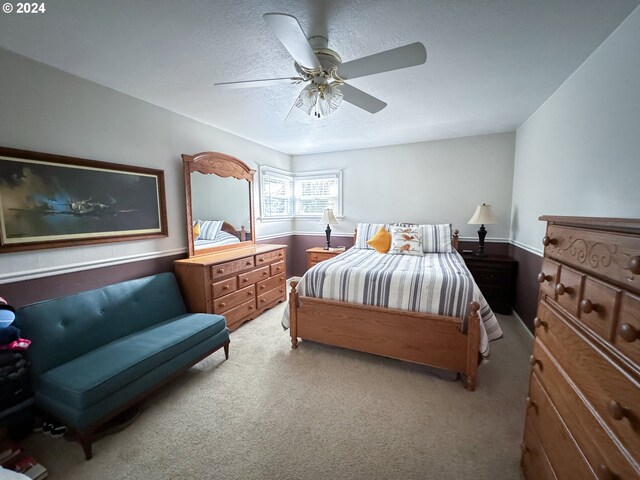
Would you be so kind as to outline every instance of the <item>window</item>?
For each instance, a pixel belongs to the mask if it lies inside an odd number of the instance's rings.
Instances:
[[[263,165],[260,169],[261,201],[261,219],[277,218],[306,217],[320,217],[325,208],[333,208],[335,216],[342,216],[342,172],[338,170],[309,172],[295,174]]]
[[[280,218],[293,216],[293,175],[289,172],[269,167],[262,166],[260,171],[261,218]]]

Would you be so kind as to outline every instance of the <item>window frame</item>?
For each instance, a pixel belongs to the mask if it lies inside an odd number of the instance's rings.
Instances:
[[[302,180],[308,180],[332,178],[336,178],[338,183],[337,204],[333,208],[335,216],[340,219],[344,218],[343,209],[343,172],[341,169],[319,170],[295,173],[290,171],[262,164],[259,168],[259,201],[260,215],[258,218],[261,222],[278,221],[299,218],[304,220],[317,219],[321,219],[322,213],[312,214],[298,214],[297,210],[298,199],[296,195],[297,183]],[[266,174],[292,179],[292,194],[291,199],[292,211],[292,215],[266,215],[264,211],[263,197],[264,195],[264,186],[263,181]]]

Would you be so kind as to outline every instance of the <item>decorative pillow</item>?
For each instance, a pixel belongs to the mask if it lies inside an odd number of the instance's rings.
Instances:
[[[195,221],[194,223],[193,221],[193,237],[194,241],[199,239],[200,235],[200,223],[199,221]]]
[[[422,238],[423,230],[421,226],[411,226],[409,227],[395,226],[390,227],[391,241],[391,247],[389,251],[390,254],[397,254],[423,256],[424,254],[422,244]]]
[[[452,251],[451,239],[452,233],[452,228],[451,224],[437,224],[435,225],[420,225],[423,229],[423,251],[426,253],[451,253]]]
[[[198,224],[200,225],[198,238],[202,239],[211,240],[215,240],[223,225],[223,221],[208,221],[198,220]]]
[[[374,249],[366,243],[373,238],[378,231],[382,228],[386,228],[389,226],[386,224],[378,224],[358,223],[356,230],[356,242],[353,248],[360,249]]]
[[[384,226],[378,230],[378,232],[371,239],[367,241],[367,244],[375,250],[380,253],[386,253],[389,251],[391,244],[391,236]]]

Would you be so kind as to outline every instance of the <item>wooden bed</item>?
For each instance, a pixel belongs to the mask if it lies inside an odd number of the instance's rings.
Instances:
[[[298,282],[293,281],[289,300],[290,316],[290,331],[292,348],[297,348],[299,338],[453,371],[462,374],[466,388],[471,391],[475,390],[479,357],[480,330],[479,303],[474,301],[470,303],[470,313],[467,319],[342,302],[299,295],[296,289]],[[454,230],[451,247],[458,249],[458,231]]]

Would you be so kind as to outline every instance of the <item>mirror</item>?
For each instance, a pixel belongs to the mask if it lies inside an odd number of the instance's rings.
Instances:
[[[236,248],[255,243],[255,226],[253,210],[253,175],[255,171],[251,169],[242,161],[234,157],[216,152],[205,152],[193,155],[182,154],[183,161],[186,201],[186,212],[189,256],[201,255],[215,251]]]

